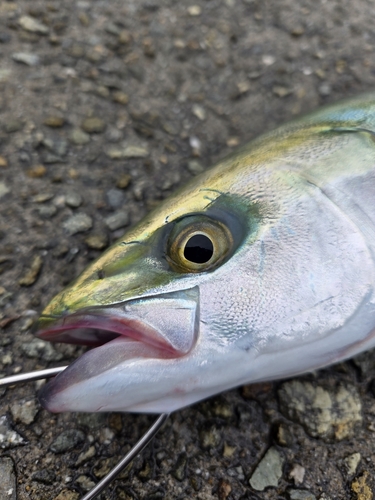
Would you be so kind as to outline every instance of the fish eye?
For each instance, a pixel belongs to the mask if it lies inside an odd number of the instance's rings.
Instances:
[[[171,232],[167,243],[166,258],[172,269],[178,272],[195,273],[210,270],[217,267],[227,257],[231,250],[233,245],[233,238],[228,228],[221,222],[206,216],[188,216],[178,221]]]

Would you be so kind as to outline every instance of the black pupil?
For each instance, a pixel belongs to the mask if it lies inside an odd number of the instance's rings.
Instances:
[[[184,251],[184,255],[187,260],[194,263],[199,264],[203,264],[207,262],[211,259],[214,250],[212,242],[208,237],[202,234],[198,234],[191,237],[188,241],[185,247]]]

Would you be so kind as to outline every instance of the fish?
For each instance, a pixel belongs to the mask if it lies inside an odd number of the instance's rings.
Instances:
[[[40,316],[37,327],[37,336],[44,340],[88,345],[92,347],[43,388],[39,397],[43,406],[51,412],[75,411],[86,412],[111,411],[169,413],[226,390],[245,384],[290,377],[336,363],[375,346],[375,92],[326,107],[282,126],[257,138],[194,178],[161,203],[94,262],[69,286],[52,299]]]

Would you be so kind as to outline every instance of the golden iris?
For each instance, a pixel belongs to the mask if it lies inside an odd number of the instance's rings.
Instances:
[[[228,228],[221,222],[206,216],[188,216],[177,222],[172,230],[168,239],[166,256],[169,263],[173,270],[179,272],[192,273],[196,273],[210,270],[218,266],[229,254],[233,246],[233,238]]]

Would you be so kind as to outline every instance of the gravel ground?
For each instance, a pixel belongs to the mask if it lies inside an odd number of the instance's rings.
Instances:
[[[242,143],[301,113],[375,87],[374,3],[364,0],[303,0],[197,0],[193,3],[169,0],[57,1],[0,1],[0,371],[3,375],[69,363],[82,349],[63,345],[50,346],[34,339],[29,329],[43,306],[110,243],[182,183]],[[375,424],[375,365],[372,352],[348,362],[296,380],[241,388],[174,414],[152,444],[100,498],[104,499],[311,499],[372,499],[375,488]],[[0,499],[77,500],[122,457],[153,419],[143,415],[119,415],[47,414],[35,400],[36,386],[31,384],[3,391],[0,408]]]

